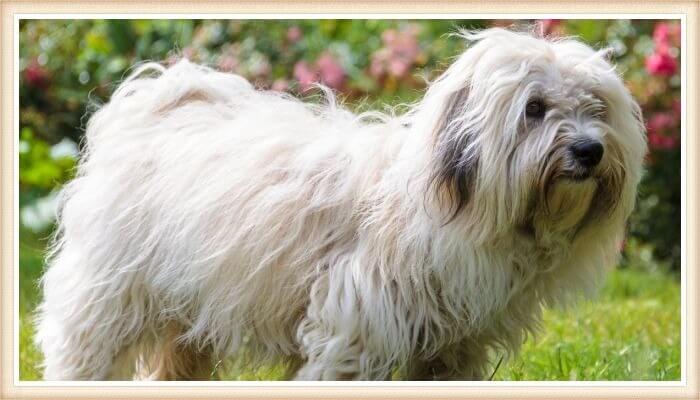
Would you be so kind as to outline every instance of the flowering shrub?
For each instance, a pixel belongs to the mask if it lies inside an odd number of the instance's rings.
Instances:
[[[159,60],[170,64],[182,57],[244,76],[260,88],[284,91],[303,96],[314,93],[313,85],[321,83],[339,92],[346,101],[361,108],[381,103],[409,103],[417,99],[427,80],[434,78],[465,45],[463,40],[448,35],[460,27],[473,29],[491,26],[511,26],[515,22],[507,20],[449,21],[445,20],[397,21],[369,20],[182,21],[164,20],[32,20],[20,22],[20,166],[20,198],[22,206],[30,206],[71,177],[75,154],[51,157],[51,149],[59,144],[80,143],[86,114],[106,99],[133,64],[146,60]],[[630,223],[631,243],[651,247],[657,256],[678,265],[680,252],[680,53],[681,32],[678,21],[580,20],[542,20],[536,25],[541,34],[550,36],[575,35],[595,46],[608,45],[613,49],[613,60],[623,72],[629,88],[642,106],[647,125],[650,150],[647,172],[641,187],[639,205]]]
[[[383,47],[373,53],[370,68],[370,75],[376,79],[380,80],[389,77],[396,79],[406,79],[411,72],[414,66],[422,64],[424,58],[419,47],[417,36],[420,30],[419,25],[409,25],[399,31],[392,29],[386,30],[382,34]]]
[[[655,45],[654,53],[646,57],[646,67],[648,72],[653,75],[672,76],[677,72],[678,64],[675,56],[670,53],[674,50],[677,52],[680,42],[680,24],[659,23],[654,27],[653,37]]]
[[[648,75],[635,74],[631,87],[635,96],[640,99],[646,121],[647,133],[650,150],[647,166],[647,172],[640,190],[640,199],[637,211],[632,218],[631,234],[652,244],[657,255],[670,261],[675,268],[680,268],[680,223],[681,219],[680,200],[680,149],[681,141],[680,134],[682,105],[680,99],[680,59],[681,29],[679,21],[663,21],[649,24],[653,27],[653,44],[645,49],[645,68]]]
[[[298,83],[301,92],[305,92],[311,88],[315,83],[320,83],[333,89],[338,90],[342,90],[346,79],[346,72],[339,62],[334,56],[328,53],[324,53],[318,59],[312,67],[306,61],[300,61],[295,64],[293,76]]]

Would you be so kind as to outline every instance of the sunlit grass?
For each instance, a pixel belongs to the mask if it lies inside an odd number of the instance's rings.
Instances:
[[[568,311],[558,311],[550,310],[545,313],[544,328],[537,340],[528,340],[517,358],[499,368],[494,380],[680,380],[680,289],[676,278],[660,272],[645,272],[627,269],[614,271],[601,295],[596,301],[579,304],[575,309]]]

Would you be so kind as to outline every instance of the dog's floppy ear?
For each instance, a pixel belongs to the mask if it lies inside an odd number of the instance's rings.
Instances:
[[[429,190],[446,214],[445,224],[451,222],[468,203],[470,199],[476,179],[476,172],[479,161],[474,127],[469,123],[467,110],[468,88],[461,88],[450,95],[439,112],[433,131],[434,149],[430,178]]]

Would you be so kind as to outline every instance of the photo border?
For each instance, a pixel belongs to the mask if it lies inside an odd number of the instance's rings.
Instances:
[[[1,344],[1,365],[0,398],[92,398],[99,397],[122,398],[219,398],[226,395],[241,398],[373,398],[390,397],[413,398],[501,398],[511,396],[534,398],[698,398],[697,374],[698,356],[696,341],[687,339],[697,337],[698,300],[697,255],[696,248],[687,245],[696,241],[697,218],[696,207],[698,141],[693,133],[697,132],[698,115],[687,110],[698,110],[698,4],[694,1],[667,1],[641,5],[633,1],[571,2],[494,1],[484,4],[477,1],[446,1],[442,2],[416,1],[400,2],[402,13],[396,13],[399,2],[288,1],[241,2],[234,4],[211,2],[177,2],[155,1],[140,2],[114,1],[97,2],[77,1],[34,2],[0,0],[2,43],[2,72],[0,84],[2,119],[1,153],[0,242],[2,268],[0,276]],[[18,158],[16,153],[19,127],[18,82],[18,38],[16,34],[21,16],[55,19],[67,16],[97,18],[159,18],[168,15],[183,19],[216,18],[386,18],[390,16],[401,19],[458,18],[467,13],[469,18],[618,18],[618,14],[653,19],[682,17],[681,124],[682,145],[681,168],[683,177],[681,187],[682,272],[681,297],[681,380],[666,382],[647,381],[503,382],[234,382],[34,382],[18,380],[17,318],[18,292],[15,280],[18,266],[18,201],[17,188]]]

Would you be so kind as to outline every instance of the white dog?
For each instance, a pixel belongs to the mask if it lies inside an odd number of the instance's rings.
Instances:
[[[489,372],[489,352],[514,354],[528,333],[536,329],[544,305],[562,304],[595,287],[606,269],[616,264],[626,219],[633,208],[646,145],[640,110],[605,55],[573,39],[548,40],[500,29],[463,34],[472,44],[428,89],[425,97],[403,116],[355,115],[334,104],[313,106],[279,93],[257,91],[241,77],[218,72],[183,61],[169,68],[149,64],[136,72],[90,120],[78,176],[63,189],[59,231],[43,282],[44,300],[39,310],[37,339],[45,356],[45,378],[50,380],[157,379],[209,379],[216,360],[243,357],[247,366],[281,363],[295,379],[479,379]]]

